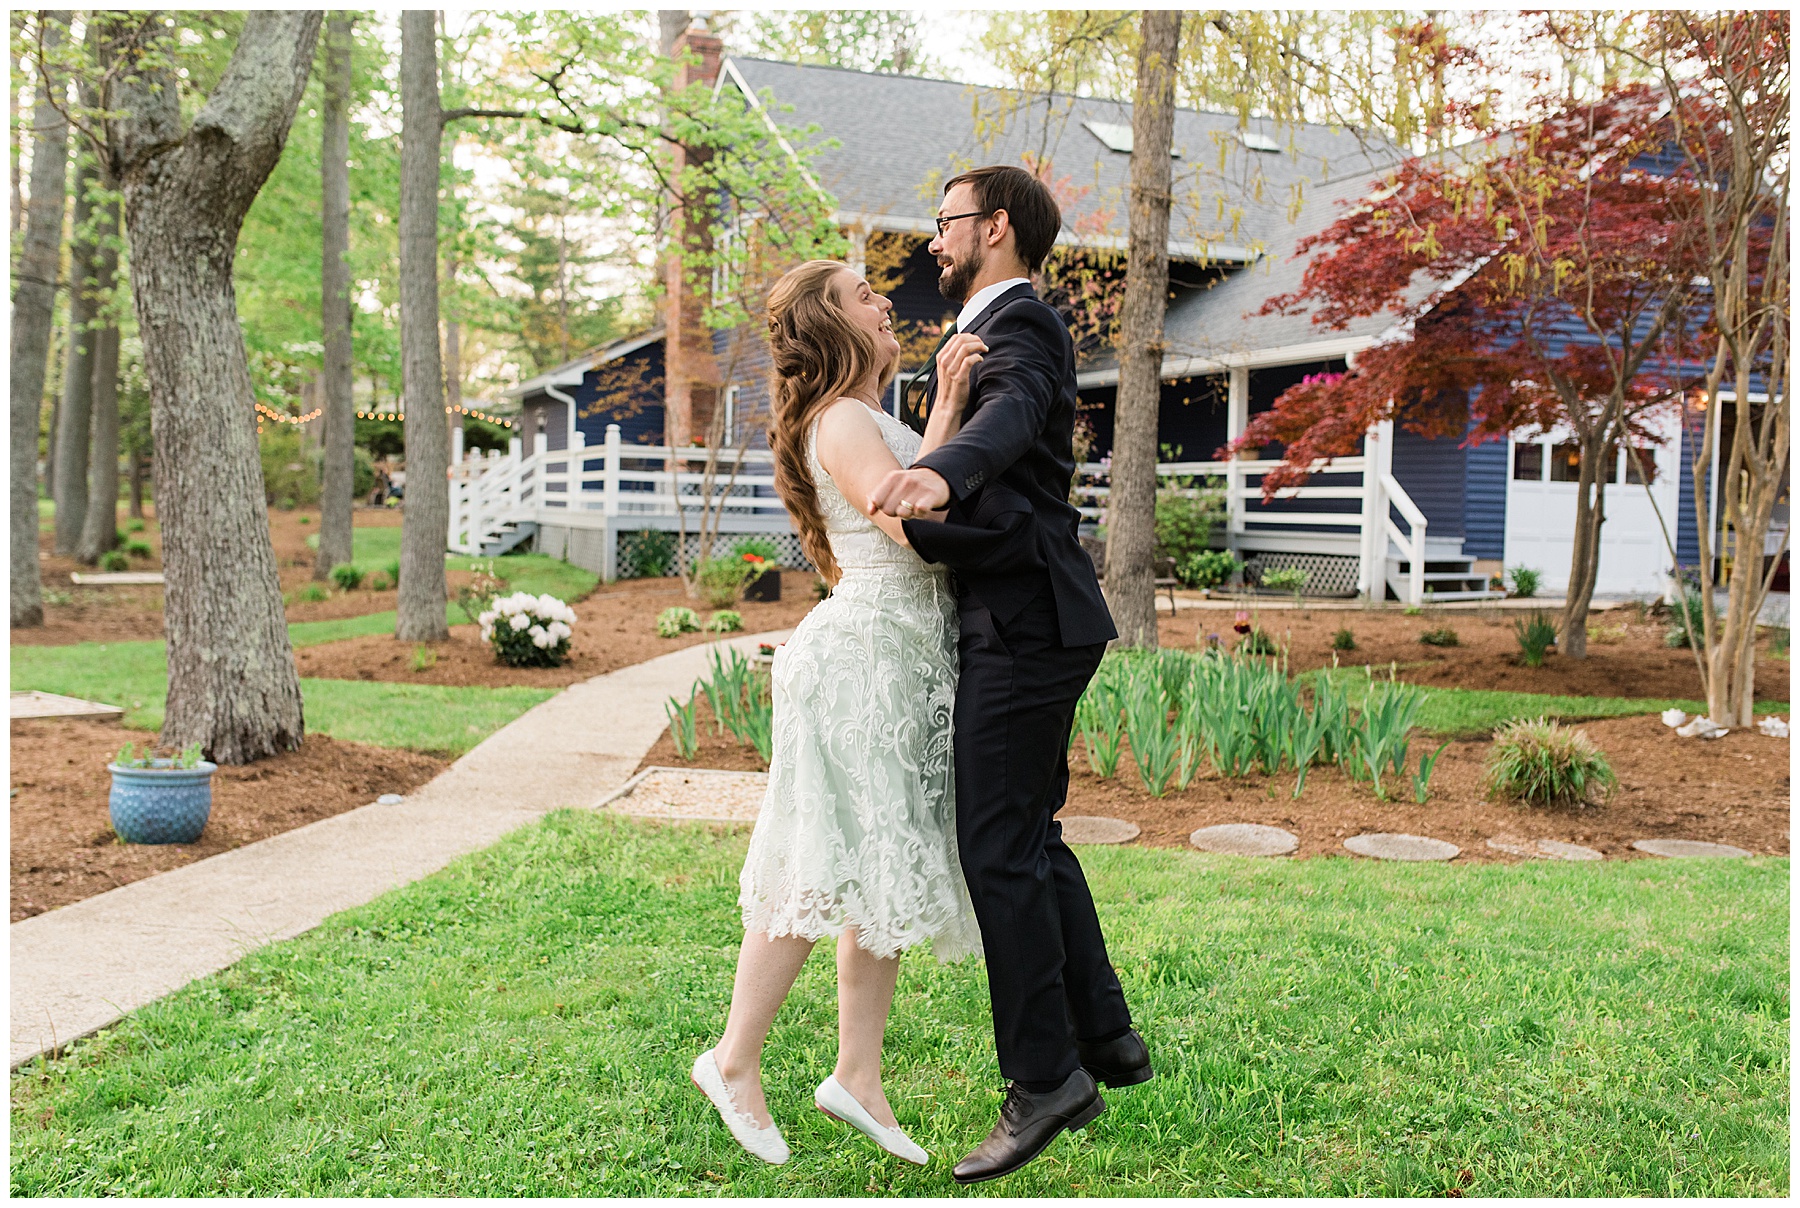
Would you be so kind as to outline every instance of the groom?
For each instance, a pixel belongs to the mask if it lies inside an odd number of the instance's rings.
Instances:
[[[961,674],[954,716],[958,837],[961,860],[983,937],[1000,1069],[1011,1084],[992,1132],[952,1171],[959,1184],[995,1179],[1028,1164],[1063,1130],[1083,1128],[1105,1109],[1095,1082],[1126,1087],[1152,1078],[1148,1052],[1131,1020],[1083,874],[1054,816],[1064,803],[1068,779],[1066,756],[1075,705],[1116,631],[1077,532],[1079,513],[1069,502],[1077,376],[1071,339],[1057,312],[1037,299],[1030,282],[1061,228],[1060,210],[1044,184],[1020,167],[992,165],[955,177],[947,184],[930,250],[941,266],[940,293],[962,307],[944,355],[979,344],[960,435],[879,484],[869,506],[899,518],[920,557],[952,567],[958,584]],[[943,523],[912,517],[948,507]],[[935,402],[937,366],[925,396]]]

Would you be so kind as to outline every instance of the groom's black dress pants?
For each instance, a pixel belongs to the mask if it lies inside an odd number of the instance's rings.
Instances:
[[[1079,863],[1063,841],[1055,814],[1064,804],[1068,783],[1067,746],[1076,703],[1100,661],[1105,644],[1072,648],[1060,645],[1054,604],[1048,588],[1009,623],[1000,623],[972,596],[961,597],[961,678],[955,709],[957,820],[960,857],[983,938],[1000,1071],[1009,1080],[1061,1082],[1079,1066],[1075,1040],[1105,1038],[1130,1026],[1131,1020],[1117,976],[1109,962],[1094,905]]]

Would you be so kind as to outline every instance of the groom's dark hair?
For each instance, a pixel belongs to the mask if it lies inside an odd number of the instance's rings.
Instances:
[[[1036,176],[1022,168],[1010,165],[995,165],[978,168],[951,178],[944,186],[945,194],[960,183],[970,183],[975,204],[985,215],[1005,209],[1015,235],[1017,253],[1030,272],[1037,272],[1054,243],[1061,225],[1060,209],[1048,188]]]

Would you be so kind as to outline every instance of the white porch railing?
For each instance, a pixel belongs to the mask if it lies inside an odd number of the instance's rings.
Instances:
[[[513,524],[542,520],[547,514],[581,512],[636,519],[689,512],[697,523],[707,489],[706,450],[623,444],[618,425],[608,425],[606,443],[597,447],[586,447],[576,431],[571,447],[523,455],[517,442],[509,452],[457,462],[450,468],[451,493],[450,548],[457,553],[476,554]],[[773,455],[765,450],[722,450],[709,492],[725,516],[785,517],[785,508],[774,492]]]
[[[697,529],[706,491],[705,450],[623,444],[618,425],[609,425],[604,445],[585,447],[579,430],[570,432],[570,447],[524,455],[517,440],[507,453],[458,461],[450,467],[450,550],[476,556],[518,524],[573,521],[607,529],[608,566],[612,560],[614,530],[655,517],[675,518],[684,511]],[[1314,464],[1308,483],[1276,492],[1272,498],[1296,510],[1263,508],[1261,478],[1282,464],[1272,459],[1159,463],[1158,479],[1189,478],[1224,482],[1228,541],[1233,548],[1272,548],[1271,541],[1309,542],[1359,558],[1358,590],[1376,599],[1385,594],[1385,570],[1390,540],[1408,564],[1405,596],[1411,605],[1424,602],[1427,519],[1392,474],[1391,433],[1385,424],[1369,437],[1367,455]],[[785,507],[774,491],[773,456],[768,450],[721,451],[709,494],[723,516],[746,527],[766,528],[786,525]],[[1099,520],[1108,491],[1105,465],[1086,463],[1078,466],[1074,489],[1084,519]],[[1359,509],[1335,511],[1304,507],[1312,502],[1360,500]]]
[[[1262,508],[1262,477],[1284,463],[1274,460],[1247,459],[1158,463],[1158,480],[1196,478],[1203,490],[1208,479],[1222,483],[1226,498],[1228,543],[1234,548],[1274,538],[1329,538],[1359,559],[1358,591],[1378,599],[1385,594],[1385,566],[1390,538],[1408,564],[1405,603],[1418,604],[1424,602],[1426,517],[1391,472],[1391,429],[1387,424],[1369,435],[1366,455],[1313,463],[1307,484],[1274,492],[1271,500],[1300,505],[1290,510]],[[1084,520],[1099,521],[1109,489],[1105,480],[1108,467],[1096,462],[1078,465],[1074,491]],[[1329,500],[1358,500],[1362,505],[1354,511],[1307,509],[1305,505]],[[1404,531],[1391,517],[1390,508],[1399,511],[1408,528]]]

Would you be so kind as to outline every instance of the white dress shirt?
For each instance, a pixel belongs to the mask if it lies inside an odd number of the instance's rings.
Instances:
[[[1016,277],[989,285],[979,291],[965,303],[956,320],[956,332],[965,332],[1000,295],[1020,284],[1031,284],[1028,277]]]

